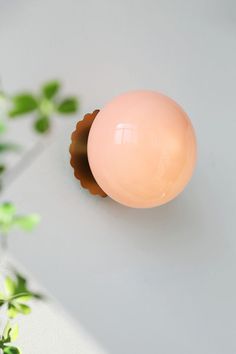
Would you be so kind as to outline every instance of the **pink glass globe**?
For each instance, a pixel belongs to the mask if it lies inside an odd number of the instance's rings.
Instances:
[[[192,175],[196,161],[196,139],[192,125],[187,115],[177,103],[163,94],[150,91],[136,91],[121,95],[111,101],[97,114],[90,131],[88,141],[88,159],[91,170],[97,182],[107,195],[116,201],[129,207],[142,208],[149,208],[164,204],[176,197],[185,187]]]

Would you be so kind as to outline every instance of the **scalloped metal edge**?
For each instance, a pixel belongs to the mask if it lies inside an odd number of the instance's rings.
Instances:
[[[97,183],[93,175],[88,162],[87,151],[87,144],[89,132],[93,122],[96,116],[99,112],[99,110],[94,110],[93,113],[87,113],[82,120],[77,123],[75,129],[72,133],[71,138],[71,142],[69,150],[71,156],[70,161],[71,166],[74,170],[74,174],[75,178],[79,180],[82,187],[86,189],[93,195],[98,195],[102,197],[106,197],[107,195],[101,188]]]

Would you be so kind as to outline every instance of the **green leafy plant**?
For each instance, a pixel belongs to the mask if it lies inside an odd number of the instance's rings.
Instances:
[[[4,354],[20,354],[20,351],[18,347],[12,346],[12,342],[13,342],[17,339],[19,331],[18,326],[17,324],[11,325],[9,321],[8,321],[7,325],[6,325],[3,333],[1,337],[0,338],[0,348]]]
[[[5,203],[0,204],[0,233],[2,240],[2,244],[5,248],[7,240],[6,239],[10,231],[17,229],[25,231],[32,231],[38,224],[40,220],[40,218],[38,214],[32,214],[22,215],[17,213],[17,210],[13,203],[7,202],[3,202]]]
[[[4,330],[2,336],[0,336],[0,349],[6,354],[16,354],[21,352],[18,347],[12,346],[12,342],[16,340],[18,336],[18,326],[16,323],[12,324],[12,320],[16,318],[19,315],[27,315],[31,313],[31,308],[27,302],[33,299],[43,299],[42,295],[34,292],[29,289],[26,278],[17,272],[14,274],[14,278],[7,276],[5,280],[5,292],[0,293],[0,308],[6,308],[8,320]]]
[[[4,291],[0,293],[0,310],[1,314],[5,310],[8,320],[2,335],[0,337],[0,350],[6,354],[20,354],[20,349],[12,345],[12,344],[18,335],[18,328],[17,324],[12,325],[12,320],[21,315],[27,315],[31,313],[31,308],[28,302],[34,299],[40,300],[44,297],[42,295],[31,290],[28,285],[27,279],[17,271],[13,271],[13,275],[6,275],[4,283]],[[26,231],[32,231],[38,224],[40,219],[38,214],[30,214],[26,215],[18,214],[16,208],[13,203],[5,202],[0,205],[0,232],[4,245],[6,242],[6,238],[14,228]]]
[[[15,153],[20,151],[20,147],[13,143],[5,140],[4,135],[7,130],[9,118],[13,120],[26,115],[33,115],[33,129],[38,133],[42,135],[50,131],[52,126],[52,118],[56,115],[68,116],[77,112],[79,105],[78,99],[73,96],[65,97],[61,97],[62,85],[59,80],[50,80],[43,84],[39,89],[37,93],[29,92],[20,92],[14,96],[7,93],[2,89],[0,89],[0,190],[2,189],[3,183],[3,176],[7,169],[5,155],[11,153]],[[32,153],[35,151],[32,148]]]
[[[34,292],[29,289],[26,278],[17,272],[14,274],[14,278],[7,276],[5,279],[5,292],[0,293],[0,307],[7,306],[7,312],[8,318],[12,319],[16,317],[18,314],[27,315],[31,313],[31,308],[26,302],[33,299],[42,299],[42,295]]]
[[[12,96],[7,94],[2,90],[0,90],[0,189],[1,187],[1,178],[6,169],[4,158],[7,153],[19,151],[19,146],[11,142],[6,141],[4,137],[7,127],[8,118],[13,119],[27,115],[34,115],[33,127],[36,132],[42,134],[49,132],[52,125],[52,119],[54,115],[69,115],[77,112],[79,104],[77,98],[72,96],[68,97],[61,97],[60,93],[62,86],[59,80],[51,80],[42,85],[37,93],[27,92],[21,92]],[[13,272],[13,275],[7,275],[4,282],[5,290],[0,293],[0,314],[5,310],[8,320],[2,335],[0,333],[0,352],[7,354],[20,354],[20,349],[11,344],[16,340],[18,334],[18,325],[13,322],[18,315],[27,315],[31,313],[31,308],[28,301],[35,299],[42,299],[42,295],[34,292],[29,289],[26,278],[17,272]],[[0,205],[0,231],[1,245],[2,249],[6,249],[8,236],[14,229],[26,231],[31,231],[38,225],[40,218],[38,214],[33,214],[23,215],[18,213],[16,208],[13,203],[5,202]]]
[[[16,118],[20,116],[25,115],[29,113],[34,113],[35,117],[34,124],[34,128],[37,132],[42,134],[49,131],[51,124],[51,117],[56,114],[62,115],[66,115],[76,113],[78,109],[78,101],[76,97],[69,97],[61,98],[60,96],[61,84],[58,80],[54,80],[45,83],[40,89],[38,94],[35,94],[27,92],[20,93],[10,98],[11,103],[11,107],[7,114],[11,118]]]

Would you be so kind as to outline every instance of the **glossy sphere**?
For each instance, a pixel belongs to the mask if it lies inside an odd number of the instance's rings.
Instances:
[[[147,208],[156,206],[166,203],[177,196],[185,187],[192,175],[196,159],[196,141],[194,131],[189,118],[179,105],[169,98],[159,93],[148,91],[136,91],[121,95],[108,103],[97,115],[90,130],[88,142],[88,157],[91,170],[98,184],[111,198],[124,205],[139,208]]]

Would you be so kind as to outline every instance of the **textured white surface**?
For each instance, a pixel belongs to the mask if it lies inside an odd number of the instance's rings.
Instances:
[[[185,192],[173,203],[154,210],[134,210],[125,208],[107,199],[94,198],[81,189],[73,177],[68,161],[68,147],[74,123],[68,120],[55,135],[55,140],[35,162],[5,193],[5,199],[14,199],[22,211],[37,211],[42,214],[43,221],[35,236],[12,237],[12,251],[65,306],[111,354],[141,354],[145,353],[178,354],[236,354],[236,270],[235,206],[236,198],[235,178],[236,172],[235,144],[236,18],[234,1],[183,1],[146,0],[94,1],[57,0],[47,1],[20,0],[16,1],[0,1],[0,39],[1,47],[0,66],[6,88],[36,87],[43,78],[58,76],[64,78],[68,89],[81,95],[83,114],[97,108],[115,95],[131,89],[146,88],[163,91],[179,102],[191,117],[197,132],[199,147],[199,158],[196,174]]]
[[[30,316],[22,318],[18,321],[20,330],[18,344],[24,354],[31,353],[35,354],[50,353],[63,354],[67,353],[74,354],[106,354],[85,331],[83,327],[71,320],[65,312],[60,307],[52,302],[50,303],[36,303],[32,304],[32,313]]]

